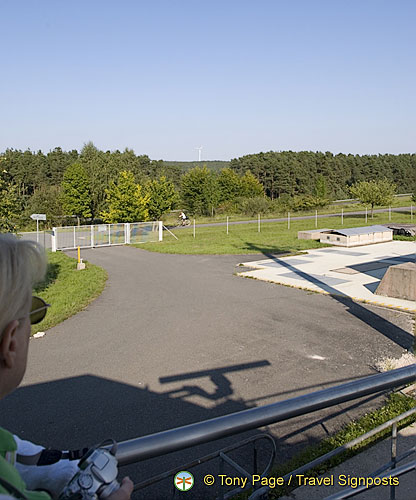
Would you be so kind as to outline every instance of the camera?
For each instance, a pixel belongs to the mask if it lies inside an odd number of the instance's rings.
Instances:
[[[80,470],[78,471],[63,490],[59,498],[61,500],[96,500],[99,498],[104,500],[115,491],[119,489],[120,486],[116,479],[118,473],[117,464],[117,460],[115,456],[115,446],[109,452],[107,449],[98,447],[90,449],[81,459],[78,465]]]

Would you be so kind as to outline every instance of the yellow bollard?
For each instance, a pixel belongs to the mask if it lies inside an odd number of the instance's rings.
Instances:
[[[81,270],[85,269],[85,263],[83,263],[81,258],[80,257],[80,248],[78,245],[78,255],[77,270]]]

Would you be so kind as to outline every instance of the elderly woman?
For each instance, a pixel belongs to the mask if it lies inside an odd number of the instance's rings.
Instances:
[[[44,278],[46,269],[46,258],[40,246],[33,242],[19,240],[11,235],[0,234],[0,400],[12,392],[20,383],[24,375],[26,368],[31,325],[40,322],[45,316],[49,305],[37,297],[32,297],[32,286]],[[46,500],[51,497],[45,491],[56,498],[77,470],[77,462],[64,459],[50,465],[33,465],[27,457],[41,456],[44,448],[18,438],[0,427],[0,498],[14,498],[34,500]],[[129,500],[134,485],[129,478],[124,478],[119,490],[109,495],[108,500]]]

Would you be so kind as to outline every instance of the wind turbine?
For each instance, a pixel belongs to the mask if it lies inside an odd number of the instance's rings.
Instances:
[[[201,162],[201,154],[203,147],[201,146],[194,149],[198,150],[199,154],[198,152],[198,161]]]

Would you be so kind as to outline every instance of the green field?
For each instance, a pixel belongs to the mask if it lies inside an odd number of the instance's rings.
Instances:
[[[297,234],[299,230],[315,229],[315,219],[303,220],[292,220],[288,229],[287,222],[261,223],[261,230],[259,234],[257,223],[249,224],[229,225],[229,235],[226,234],[226,226],[202,227],[196,227],[196,238],[193,237],[193,228],[176,229],[172,231],[178,238],[178,240],[164,230],[164,241],[134,245],[149,251],[164,253],[189,254],[274,254],[290,252],[296,252],[312,248],[317,248],[326,246],[316,241],[306,240],[297,240]],[[335,217],[318,219],[318,228],[337,228],[358,227],[368,225],[389,223],[389,213],[374,214],[374,220],[369,217],[366,225],[364,216],[344,216],[344,224],[341,223],[341,217]],[[411,223],[410,214],[391,212],[391,222]]]
[[[44,283],[35,288],[34,294],[39,296],[51,305],[44,320],[38,324],[32,326],[32,335],[40,331],[44,331],[54,326],[83,309],[95,298],[101,293],[104,288],[107,277],[107,273],[101,268],[86,262],[86,269],[81,271],[76,271],[76,259],[71,258],[61,252],[53,253],[48,251],[48,270],[46,279]]]

